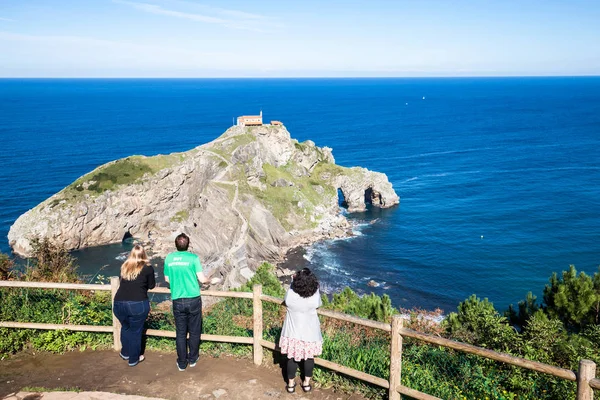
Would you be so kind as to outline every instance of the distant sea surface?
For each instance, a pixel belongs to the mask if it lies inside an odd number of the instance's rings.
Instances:
[[[559,272],[574,264],[578,270],[593,274],[600,264],[600,77],[573,78],[342,79],[188,79],[0,80],[0,251],[9,252],[6,234],[17,217],[102,163],[135,154],[151,155],[190,150],[221,135],[238,115],[263,113],[266,120],[282,120],[295,139],[331,147],[338,165],[363,167],[385,173],[401,198],[399,207],[349,215],[355,225],[354,238],[319,243],[305,250],[296,260],[298,265],[313,267],[328,292],[348,286],[363,293],[389,294],[395,306],[454,311],[458,303],[474,293],[493,302],[500,311],[522,299],[531,291],[539,297],[552,272]],[[117,273],[125,247],[119,244],[76,252],[83,272],[89,275]],[[370,279],[380,284],[376,289],[366,286]]]

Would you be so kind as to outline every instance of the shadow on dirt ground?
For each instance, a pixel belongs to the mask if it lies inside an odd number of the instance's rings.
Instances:
[[[60,355],[45,353],[22,352],[8,359],[0,361],[0,399],[25,387],[39,387],[49,389],[57,388],[107,392],[154,397],[177,400],[198,399],[267,399],[364,400],[358,394],[337,393],[330,389],[315,388],[309,393],[304,393],[298,383],[295,394],[287,394],[281,370],[277,364],[254,366],[251,360],[224,356],[219,358],[201,357],[196,367],[179,372],[176,365],[176,354],[147,351],[145,360],[135,367],[130,367],[112,350],[71,352]]]

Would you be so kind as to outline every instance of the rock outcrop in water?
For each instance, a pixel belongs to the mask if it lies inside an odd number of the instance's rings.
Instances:
[[[338,189],[342,192],[349,211],[364,210],[368,202],[378,207],[390,207],[399,203],[399,199],[385,175],[362,168],[346,168],[336,165],[330,148],[320,148],[310,141],[300,143],[290,138],[289,132],[282,126],[235,127],[229,129],[218,139],[186,152],[150,157],[134,156],[112,162],[99,167],[19,217],[9,231],[9,244],[16,253],[26,256],[31,252],[31,240],[36,237],[47,237],[72,249],[115,243],[132,236],[146,243],[159,256],[173,250],[174,237],[182,231],[191,237],[191,250],[199,254],[208,269],[217,268],[225,278],[225,287],[236,287],[251,276],[257,265],[264,261],[278,262],[289,248],[326,238],[343,237],[350,234],[349,224],[338,209]]]

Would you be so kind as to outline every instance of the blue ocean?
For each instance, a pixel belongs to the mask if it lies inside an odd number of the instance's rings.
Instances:
[[[524,298],[529,290],[540,297],[551,273],[568,269],[570,264],[590,275],[599,270],[600,253],[600,77],[553,78],[318,79],[56,79],[0,79],[0,251],[10,252],[6,235],[15,218],[100,164],[134,154],[152,155],[187,150],[222,135],[238,115],[262,112],[266,120],[282,120],[294,138],[332,147],[338,165],[359,166],[385,173],[401,198],[399,207],[348,215],[353,220],[355,237],[319,243],[301,252],[293,262],[314,268],[326,290],[333,291],[348,285],[361,293],[389,294],[395,306],[454,311],[458,303],[474,293],[493,302],[500,311]],[[125,248],[119,244],[76,252],[83,273],[115,275]],[[380,284],[375,288],[366,285],[371,279]]]

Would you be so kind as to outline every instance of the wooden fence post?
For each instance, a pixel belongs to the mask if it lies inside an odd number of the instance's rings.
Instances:
[[[399,315],[395,315],[392,317],[391,330],[391,350],[390,363],[389,392],[388,396],[389,400],[400,400],[400,394],[395,390],[401,383],[401,374],[402,352],[402,347],[403,339],[400,333],[403,326],[403,318]]]
[[[112,316],[113,318],[113,350],[120,351],[122,347],[120,338],[121,330],[121,325],[119,321],[116,317],[113,312]],[[114,311],[114,299],[119,288],[120,284],[120,280],[118,276],[113,276],[110,278],[111,286],[111,303]]]
[[[262,302],[261,298],[262,292],[262,285],[257,284],[253,286],[253,356],[255,365],[261,365],[263,358],[263,350],[261,342],[263,337],[263,321]]]
[[[593,361],[582,359],[579,364],[579,370],[577,374],[577,400],[593,400],[594,395],[594,391],[589,384],[590,380],[595,378],[596,369],[596,365]]]

